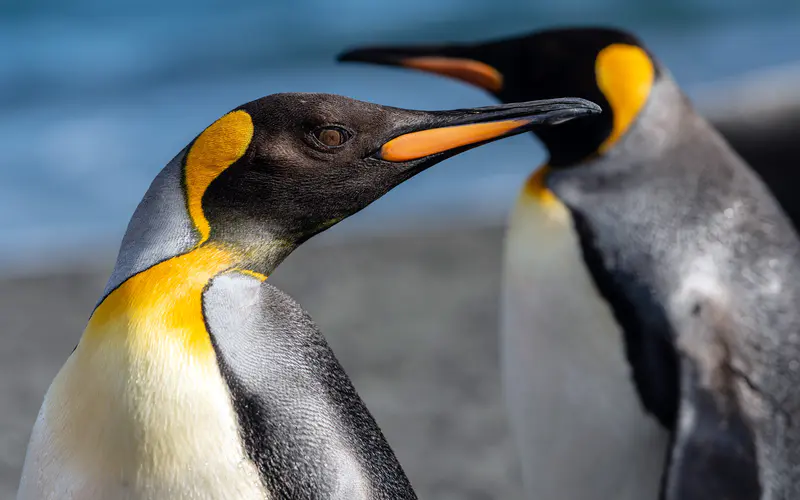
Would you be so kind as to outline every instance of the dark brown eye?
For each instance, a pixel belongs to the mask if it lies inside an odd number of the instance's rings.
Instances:
[[[324,127],[326,128],[321,128],[315,131],[315,138],[323,145],[329,147],[337,147],[342,145],[348,138],[345,131],[341,129],[333,127]]]

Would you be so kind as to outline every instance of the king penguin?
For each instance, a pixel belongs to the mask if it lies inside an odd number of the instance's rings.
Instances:
[[[602,28],[567,28],[485,43],[430,46],[361,48],[343,53],[338,59],[406,67],[449,76],[487,90],[502,101],[543,98],[563,93],[590,99],[603,107],[603,114],[534,132],[549,152],[549,161],[527,179],[510,218],[505,246],[500,335],[504,390],[528,498],[539,500],[698,498],[757,499],[762,491],[782,491],[790,476],[771,477],[769,470],[785,473],[765,443],[769,436],[755,432],[753,408],[744,416],[737,406],[753,392],[739,372],[721,385],[701,385],[684,366],[682,354],[716,373],[730,374],[733,366],[747,358],[747,369],[770,375],[765,359],[788,359],[777,352],[789,333],[788,325],[769,324],[786,316],[796,319],[793,282],[774,273],[794,260],[796,234],[790,220],[754,173],[707,122],[696,113],[667,70],[636,37],[624,31]],[[699,328],[710,336],[699,344],[705,349],[681,351]],[[762,340],[770,340],[771,353],[748,358]],[[724,320],[724,331],[705,331],[703,320]],[[686,314],[684,299],[695,296],[697,313]],[[772,300],[778,291],[786,294],[767,307],[754,297]],[[775,268],[760,269],[768,255]],[[777,281],[759,281],[761,270]]]
[[[600,111],[595,104],[579,99],[561,99],[453,111],[425,112],[386,107],[328,94],[276,94],[247,103],[220,118],[201,133],[158,174],[131,219],[113,272],[78,344],[50,386],[31,434],[18,495],[19,500],[75,500],[410,499],[416,497],[392,450],[314,323],[296,302],[264,280],[289,253],[308,238],[359,211],[397,185],[446,158],[476,146],[553,123]]]

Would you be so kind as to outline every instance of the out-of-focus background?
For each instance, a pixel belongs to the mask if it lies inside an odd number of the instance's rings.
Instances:
[[[13,498],[30,429],[48,384],[77,341],[93,305],[105,283],[128,218],[157,171],[207,125],[234,106],[267,94],[286,91],[324,91],[396,106],[430,109],[483,105],[493,102],[483,92],[449,80],[411,71],[334,63],[335,54],[355,44],[475,41],[559,25],[609,24],[637,32],[669,68],[701,110],[753,153],[781,149],[765,142],[774,130],[785,133],[800,123],[800,5],[796,0],[567,0],[540,2],[453,0],[385,2],[346,0],[194,1],[4,0],[0,8],[0,341],[0,499]],[[545,157],[532,136],[521,136],[467,152],[413,179],[359,214],[311,241],[289,258],[270,279],[301,302],[315,318],[388,437],[422,498],[517,498],[518,477],[502,409],[495,344],[503,220],[524,177]],[[792,139],[779,147],[799,147]]]

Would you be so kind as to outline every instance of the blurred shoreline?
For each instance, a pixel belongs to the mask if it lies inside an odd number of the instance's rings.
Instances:
[[[453,10],[452,2],[372,5],[341,2],[334,8],[351,14],[331,16],[332,5],[316,0],[304,0],[307,10],[282,2],[259,3],[248,0],[232,9],[201,0],[187,10],[178,7],[182,1],[109,6],[106,10],[94,2],[79,0],[49,12],[56,0],[34,3],[11,0],[17,11],[0,21],[0,39],[16,49],[0,56],[0,146],[5,176],[0,188],[0,267],[18,267],[20,257],[30,262],[48,259],[37,251],[81,256],[88,246],[115,246],[132,211],[158,170],[206,125],[236,105],[269,93],[291,91],[331,92],[399,107],[442,109],[493,103],[485,92],[439,77],[400,69],[336,64],[332,56],[352,44],[463,41],[515,35],[546,27],[575,23],[581,18],[636,31],[702,109],[733,81],[750,71],[765,72],[800,60],[800,30],[796,29],[798,10],[737,0],[712,9],[705,0],[658,1],[645,7],[632,0],[614,3],[614,7],[580,1],[544,5],[503,1]],[[528,135],[479,148],[422,175],[384,197],[348,227],[438,212],[475,214],[500,220],[526,175],[545,157],[540,146]]]
[[[437,231],[441,228],[503,225],[524,178],[545,158],[538,144],[526,136],[514,138],[470,152],[408,182],[361,212],[312,240],[312,244],[330,244],[353,236],[386,235]],[[687,92],[698,110],[718,128],[733,147],[751,164],[786,178],[786,190],[800,184],[800,171],[790,167],[800,155],[800,62],[745,73],[737,77],[693,86]],[[57,273],[64,269],[75,270],[95,269],[99,261],[111,265],[128,218],[119,224],[107,219],[98,227],[59,226],[57,230],[45,227],[32,227],[19,230],[16,239],[7,239],[0,247],[0,277],[28,276],[45,273]],[[480,163],[490,161],[495,153],[502,153],[508,164],[481,169]]]

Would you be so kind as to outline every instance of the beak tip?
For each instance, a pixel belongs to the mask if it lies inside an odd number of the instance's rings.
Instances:
[[[586,99],[581,99],[581,100],[585,106],[586,112],[589,114],[598,114],[602,113],[602,108],[597,104],[591,101],[585,100]]]
[[[363,62],[377,64],[388,62],[388,58],[382,56],[373,49],[356,48],[347,50],[340,53],[336,56],[336,62]]]
[[[335,59],[338,62],[346,62],[353,61],[353,52],[355,52],[351,50],[347,50],[338,54]]]
[[[582,115],[591,114],[597,114],[602,113],[602,108],[594,102],[586,99],[575,97],[568,97],[566,98],[558,98],[553,100],[553,102],[558,102],[566,106],[566,109],[571,109],[574,113]]]
[[[603,111],[599,105],[591,101],[580,98],[567,98],[562,101],[567,107],[550,115],[549,119],[546,123],[551,125],[555,125],[569,121],[578,118],[601,114]]]

